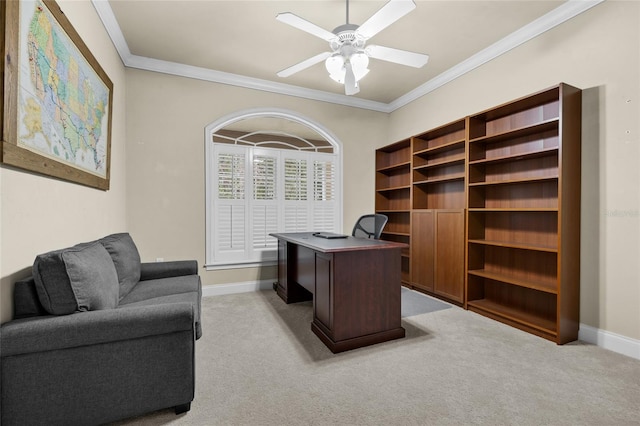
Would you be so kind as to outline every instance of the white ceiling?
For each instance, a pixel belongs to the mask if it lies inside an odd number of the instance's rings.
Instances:
[[[524,0],[498,1],[435,1],[417,0],[415,9],[371,39],[369,43],[429,54],[429,62],[423,68],[417,69],[373,59],[370,63],[370,72],[360,83],[361,93],[351,97],[344,96],[344,87],[330,79],[322,62],[287,78],[277,77],[277,72],[314,55],[330,50],[327,42],[276,20],[275,16],[281,12],[291,12],[330,31],[346,22],[345,0],[253,1],[176,0],[92,0],[125,64],[132,67],[181,75],[365,108],[389,112],[578,14],[600,1],[528,1]],[[350,0],[350,23],[361,24],[385,4],[385,0]]]

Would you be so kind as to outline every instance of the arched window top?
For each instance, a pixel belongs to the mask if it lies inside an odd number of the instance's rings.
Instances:
[[[268,108],[270,109],[256,108],[233,113],[219,119],[206,127],[207,136],[211,142],[239,145],[245,145],[274,148],[339,154],[340,148],[340,142],[332,133],[319,124],[295,112],[282,109]]]
[[[227,128],[223,128],[212,134],[212,141],[216,143],[224,143],[238,145],[245,145],[268,148],[284,149],[330,153],[334,153],[334,147],[327,140],[310,139],[288,132],[269,129],[248,131],[242,130],[234,130]]]

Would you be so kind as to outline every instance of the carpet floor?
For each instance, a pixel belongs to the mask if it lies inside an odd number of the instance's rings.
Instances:
[[[411,315],[403,315],[402,324],[406,331],[406,338],[333,355],[311,331],[312,302],[286,305],[272,290],[204,298],[202,305],[203,336],[196,344],[196,393],[189,412],[177,416],[169,409],[116,423],[120,425],[488,425],[640,425],[640,361],[592,345],[576,342],[560,346],[460,308],[420,295],[434,303],[422,313],[412,307]]]

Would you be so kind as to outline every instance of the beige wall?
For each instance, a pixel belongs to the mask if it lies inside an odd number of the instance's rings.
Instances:
[[[126,191],[125,120],[125,74],[123,66],[91,3],[87,1],[66,1],[58,0],[58,4],[111,79],[114,85],[111,169],[111,189],[106,192],[33,174],[0,165],[0,321],[4,322],[12,318],[12,293],[15,280],[30,274],[30,269],[36,254],[100,237],[110,233],[126,230],[125,195]]]
[[[201,267],[205,262],[205,126],[231,113],[254,108],[277,108],[296,112],[329,130],[342,142],[344,179],[343,191],[344,209],[344,230],[349,232],[357,217],[374,210],[374,147],[382,145],[387,141],[388,115],[326,103],[145,71],[129,69],[127,73],[127,160],[128,189],[127,204],[129,229],[140,251],[143,261],[153,261],[157,258],[172,259],[197,259]],[[200,270],[204,285],[222,284],[272,279],[276,276],[275,267],[208,271]]]
[[[583,121],[581,269],[581,323],[640,340],[640,225],[639,124],[640,104],[640,2],[607,1],[427,95],[392,114],[389,131],[391,140],[397,140],[563,82],[583,89]]]

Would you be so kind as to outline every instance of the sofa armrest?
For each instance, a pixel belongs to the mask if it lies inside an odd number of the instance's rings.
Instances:
[[[42,316],[16,320],[5,323],[0,329],[0,345],[3,357],[22,354],[56,350],[139,338],[156,335],[192,330],[194,326],[194,313],[192,303],[170,303],[161,305],[138,306],[131,308],[124,307],[120,308],[76,313],[62,316]]]
[[[198,275],[198,265],[196,260],[183,260],[181,261],[153,262],[141,263],[141,272],[140,281],[149,280],[188,275]]]

